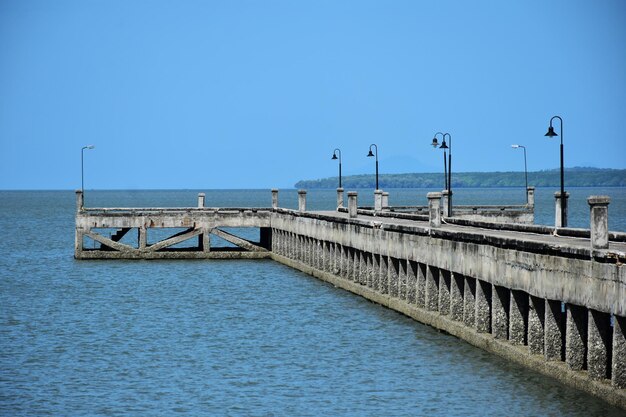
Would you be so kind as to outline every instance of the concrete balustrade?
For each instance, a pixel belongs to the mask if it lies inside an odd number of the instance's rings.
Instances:
[[[389,206],[389,192],[384,192],[383,190],[381,197],[381,210],[388,210]]]
[[[342,188],[337,188],[337,208],[343,208],[344,206],[344,189]]]
[[[76,190],[76,206],[77,212],[80,212],[84,207],[84,200],[83,191],[81,190]]]
[[[438,192],[429,192],[427,195],[428,200],[429,214],[429,225],[432,227],[439,227],[441,224],[441,201],[442,193]]]
[[[592,196],[587,199],[590,209],[590,217],[591,245],[593,249],[607,249],[609,245],[608,214],[608,206],[610,202],[610,198],[607,196]]]
[[[565,192],[564,198],[561,197],[561,192],[559,191],[554,193],[555,201],[555,227],[567,227],[568,223],[568,210],[569,204],[568,206],[569,193]],[[561,206],[565,203],[565,210],[561,213]],[[560,217],[563,213],[563,218]]]
[[[441,206],[444,218],[445,217],[451,217],[452,215],[452,191],[447,190],[443,190],[441,193],[442,197],[441,202]]]
[[[529,186],[526,191],[527,193],[527,205],[529,206],[533,206],[534,208],[535,202],[535,187],[531,186]]]
[[[306,199],[307,191],[305,190],[298,190],[298,203],[299,211],[302,212],[306,211]]]
[[[383,203],[383,194],[382,190],[375,190],[374,193],[374,212],[378,212],[382,211]]]
[[[357,216],[358,200],[358,196],[357,192],[348,192],[348,209],[349,217],[352,218],[356,218]]]

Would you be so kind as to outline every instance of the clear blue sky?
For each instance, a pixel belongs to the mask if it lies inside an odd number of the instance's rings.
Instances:
[[[244,1],[0,0],[0,189],[72,189],[80,187],[80,147],[95,143],[96,149],[85,152],[85,187],[101,189],[138,188],[237,188],[292,187],[297,180],[337,175],[337,163],[330,158],[335,147],[342,148],[344,174],[373,173],[374,161],[366,156],[370,142],[379,145],[380,173],[441,172],[441,153],[428,146],[436,130],[452,133],[454,171],[488,171],[523,170],[523,151],[509,148],[514,143],[527,145],[529,170],[558,168],[559,140],[544,138],[551,115],[564,117],[565,167],[586,166],[626,169],[626,4],[623,0],[503,1],[340,1]]]

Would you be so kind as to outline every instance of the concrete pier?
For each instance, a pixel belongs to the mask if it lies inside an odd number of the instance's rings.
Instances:
[[[81,193],[77,191],[75,258],[80,259],[238,258],[270,258],[397,311],[486,350],[604,399],[608,402],[626,409],[626,260],[626,234],[605,231],[604,222],[608,200],[590,197],[591,226],[589,230],[559,228],[559,236],[554,236],[552,227],[461,221],[442,217],[441,193],[428,193],[429,216],[407,216],[388,211],[365,213],[357,207],[357,193],[348,192],[348,209],[327,211],[306,211],[306,190],[298,191],[298,210],[278,208],[278,190],[272,190],[272,208],[211,208],[198,198],[198,207],[145,209],[135,208],[85,208]],[[224,229],[242,227],[259,228],[259,241],[252,241],[241,238]],[[172,228],[170,235],[158,241],[150,240],[148,230]],[[216,236],[236,246],[225,248],[212,247],[209,236]],[[130,229],[137,230],[135,247],[128,242]],[[194,246],[179,248],[178,243],[195,242]],[[90,240],[97,246],[89,248],[84,242]]]

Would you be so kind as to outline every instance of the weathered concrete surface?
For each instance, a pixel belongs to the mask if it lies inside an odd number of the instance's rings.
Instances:
[[[566,319],[566,362],[571,370],[581,370],[586,369],[586,348],[587,332],[588,322],[587,324],[588,315],[587,310],[582,307],[568,304],[566,307],[567,318]]]
[[[544,337],[545,315],[545,300],[534,296],[529,296],[528,335],[528,345],[531,353],[540,355],[544,353]]]
[[[310,234],[317,239],[333,241],[367,252],[385,256],[416,260],[437,268],[470,277],[479,277],[483,281],[542,298],[556,300],[626,317],[626,269],[617,264],[611,253],[626,253],[626,243],[612,244],[607,252],[592,251],[588,241],[536,234],[443,225],[436,227],[429,227],[427,222],[417,222],[379,217],[374,220],[361,216],[356,219],[348,219],[346,214],[333,212],[332,216],[314,213],[298,217],[296,222],[293,215],[274,214],[271,219],[273,227],[295,233]],[[600,258],[605,261],[601,262],[593,261]]]
[[[491,329],[491,285],[487,282],[481,280],[477,280],[476,287],[475,322],[475,328],[478,333],[490,333]]]
[[[497,339],[508,340],[510,293],[510,289],[496,285],[492,285],[492,334]]]
[[[405,301],[382,294],[369,288],[349,281],[323,271],[317,270],[299,262],[273,253],[272,258],[277,261],[323,280],[343,289],[404,314],[420,322],[434,327],[461,339],[477,347],[523,365],[533,370],[558,380],[570,386],[600,397],[606,400],[610,404],[626,409],[626,390],[616,389],[605,382],[590,380],[585,373],[570,371],[565,363],[545,361],[542,356],[530,354],[526,347],[513,345],[505,341],[494,338],[491,334],[478,332],[460,322],[453,320],[448,316],[441,315],[436,312],[420,308]]]
[[[459,321],[463,321],[464,296],[463,298],[464,284],[464,276],[457,274],[452,274],[451,280],[450,293],[450,317],[454,320]]]
[[[589,310],[587,335],[588,335],[587,367],[589,375],[592,379],[600,380],[609,378],[610,363],[609,358],[609,354],[611,347],[611,328],[610,324],[611,318],[609,314],[598,312],[593,310]]]

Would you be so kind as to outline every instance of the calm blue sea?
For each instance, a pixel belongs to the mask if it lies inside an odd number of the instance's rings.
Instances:
[[[411,416],[418,415],[451,416],[513,415],[518,416],[615,416],[624,414],[592,397],[482,351],[403,316],[272,261],[77,261],[73,260],[74,193],[70,191],[0,191],[0,416],[208,416]],[[86,206],[195,206],[197,191],[87,191]],[[571,226],[588,227],[587,195],[608,194],[613,198],[609,208],[611,229],[626,231],[626,189],[570,189]],[[207,206],[269,206],[271,200],[269,190],[207,191]],[[458,204],[523,204],[524,194],[518,189],[461,190],[454,194]],[[553,224],[553,189],[537,189],[537,223]],[[392,205],[425,204],[425,190],[389,190]],[[308,194],[309,209],[333,209],[336,192],[316,189]],[[280,191],[280,206],[296,207],[296,190]],[[371,192],[360,192],[360,204],[372,204]]]

